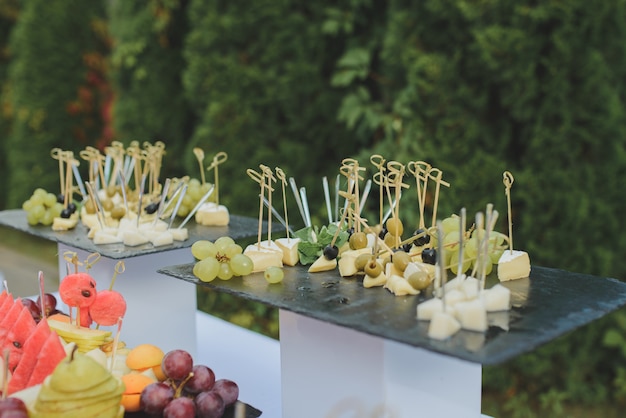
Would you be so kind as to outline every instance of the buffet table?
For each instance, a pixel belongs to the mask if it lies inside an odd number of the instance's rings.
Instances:
[[[60,278],[66,274],[65,251],[75,252],[82,261],[95,251],[103,256],[90,272],[98,282],[98,288],[107,288],[121,259],[127,268],[115,280],[115,288],[125,296],[129,307],[123,326],[123,339],[130,346],[151,342],[165,349],[182,348],[223,376],[242,383],[241,397],[269,417],[329,418],[368,417],[410,418],[415,416],[444,417],[481,417],[481,365],[497,364],[518,356],[626,305],[626,284],[616,280],[533,266],[530,278],[502,283],[510,289],[513,308],[509,311],[489,314],[490,328],[484,333],[461,331],[446,341],[430,340],[427,335],[428,323],[416,319],[416,305],[430,295],[396,297],[384,288],[365,289],[359,279],[340,278],[337,271],[309,273],[304,266],[284,267],[285,277],[281,284],[269,285],[260,273],[225,281],[201,282],[192,274],[193,258],[188,247],[198,239],[213,239],[226,235],[237,240],[255,234],[257,220],[232,215],[229,227],[189,227],[189,240],[163,248],[148,246],[129,249],[120,244],[96,246],[86,236],[86,231],[52,232],[49,227],[28,227],[23,210],[0,212],[0,223],[58,243]],[[198,312],[196,308],[196,285],[272,306],[280,310],[280,343]],[[498,279],[489,278],[487,288]]]

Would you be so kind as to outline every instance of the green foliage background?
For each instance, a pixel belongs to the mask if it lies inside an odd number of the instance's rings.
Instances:
[[[81,150],[86,144],[161,140],[167,144],[166,174],[199,176],[192,148],[201,147],[209,157],[223,150],[230,158],[220,169],[220,200],[238,214],[255,215],[257,187],[245,171],[261,164],[280,167],[307,189],[315,223],[325,223],[321,176],[335,177],[342,158],[355,157],[372,173],[371,154],[402,162],[423,160],[442,170],[451,187],[442,189],[438,214],[443,218],[465,206],[470,214],[483,209],[491,201],[502,215],[506,212],[502,173],[508,169],[516,177],[512,192],[515,247],[529,251],[533,264],[622,279],[626,276],[626,238],[622,213],[626,203],[621,183],[626,173],[625,60],[626,2],[597,0],[546,1],[470,0],[351,0],[302,3],[293,0],[244,2],[188,0],[112,1],[106,11],[101,2],[44,2],[37,0],[22,3],[18,19],[16,1],[0,0],[0,74],[2,111],[0,145],[4,147],[0,206],[17,208],[36,186],[55,188],[55,164],[47,157],[52,146]],[[626,401],[626,312],[622,310],[501,366],[484,368],[484,413],[503,416],[589,416],[589,408],[621,407]],[[203,309],[276,337],[275,311],[198,290]],[[91,89],[104,113],[68,113],[91,69],[84,59],[86,51],[106,54],[106,65],[98,70],[107,82]],[[418,222],[415,195],[404,196],[402,217],[409,224]],[[373,191],[366,211],[374,214],[377,197]]]

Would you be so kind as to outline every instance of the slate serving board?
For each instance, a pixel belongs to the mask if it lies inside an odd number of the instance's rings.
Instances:
[[[256,418],[262,415],[261,411],[247,404],[246,405],[245,414],[245,418]],[[224,413],[222,418],[235,418],[235,407],[232,405],[225,409]],[[125,418],[149,418],[150,416],[144,413],[140,412],[133,413],[124,413]]]
[[[359,278],[341,278],[336,270],[328,272],[308,273],[305,266],[285,267],[284,283],[269,285],[260,273],[224,281],[217,279],[209,283],[200,282],[192,273],[193,263],[162,268],[158,272],[208,288],[290,311],[323,321],[402,343],[485,365],[498,364],[530,351],[566,333],[595,320],[626,304],[626,284],[617,280],[534,266],[529,278],[501,283],[511,290],[512,309],[508,312],[488,313],[490,327],[485,333],[461,331],[446,341],[431,340],[427,335],[429,322],[416,320],[416,305],[430,295],[408,296],[395,296],[383,288],[364,288]],[[486,287],[490,287],[499,280],[493,275],[487,279]]]
[[[68,245],[91,253],[97,252],[106,257],[113,259],[121,259],[189,247],[196,241],[200,239],[214,240],[222,236],[229,236],[234,239],[241,239],[256,236],[258,229],[258,219],[230,214],[229,226],[206,226],[200,225],[191,220],[184,226],[188,229],[189,237],[186,241],[175,241],[170,245],[155,247],[150,243],[133,247],[126,246],[122,243],[99,245],[94,244],[92,240],[87,237],[88,229],[80,223],[74,229],[67,231],[54,231],[48,226],[39,225],[31,226],[27,223],[25,210],[17,209],[0,212],[0,225],[19,230],[34,236]],[[274,223],[272,230],[284,230],[280,224]],[[177,218],[171,227],[176,227],[182,221]],[[267,223],[263,222],[262,231],[267,231]]]

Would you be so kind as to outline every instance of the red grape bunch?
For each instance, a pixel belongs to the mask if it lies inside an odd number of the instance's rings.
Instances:
[[[225,409],[237,401],[239,394],[239,389],[236,383],[227,379],[216,380],[214,372],[207,366],[200,364],[194,364],[192,357],[187,351],[180,349],[169,351],[164,357],[161,366],[164,373],[167,378],[164,382],[153,383],[145,387],[140,396],[140,407],[142,411],[153,417],[175,418],[192,418],[196,417],[219,418],[223,416]]]

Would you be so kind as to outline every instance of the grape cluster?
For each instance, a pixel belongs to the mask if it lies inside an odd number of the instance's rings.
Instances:
[[[175,216],[182,218],[186,217],[189,213],[197,204],[204,195],[208,192],[212,185],[209,183],[202,184],[201,181],[195,178],[192,178],[188,180],[186,193],[181,197],[180,194],[176,196],[172,202],[172,206],[175,207],[176,203],[182,198],[182,202],[181,203]],[[215,201],[215,192],[208,198],[207,202]],[[174,188],[169,189],[173,190]]]
[[[186,351],[181,349],[177,349],[169,352],[164,356],[161,365],[163,372],[167,378],[165,381],[153,383],[145,387],[140,395],[140,410],[151,416],[169,418],[193,418],[197,416],[212,418],[218,418],[223,416],[225,409],[237,401],[239,394],[238,385],[233,381],[226,379],[216,379],[215,373],[207,365],[194,364],[192,356]]]
[[[479,264],[483,260],[485,261],[484,266],[486,275],[490,274],[494,264],[497,264],[503,252],[506,248],[506,243],[508,239],[506,235],[496,231],[490,231],[488,243],[484,243],[485,229],[476,229],[473,225],[466,231],[460,231],[461,227],[458,215],[452,215],[442,220],[441,224],[443,232],[443,246],[445,250],[444,258],[443,262],[454,274],[458,274],[460,266],[463,274],[469,271],[473,272],[480,267]],[[461,237],[461,232],[463,239],[463,257],[462,264],[459,258]],[[487,245],[481,249],[481,245]],[[486,251],[486,258],[484,255]]]
[[[26,404],[20,399],[15,397],[9,397],[0,399],[0,417],[23,418],[29,418],[28,411]]]
[[[253,269],[253,262],[247,255],[243,254],[243,248],[239,245],[231,238],[227,236],[223,236],[212,242],[208,240],[199,240],[192,244],[191,249],[192,254],[198,261],[194,264],[193,271],[194,275],[204,282],[212,282],[216,277],[222,280],[228,280],[235,276],[242,276],[250,274]]]
[[[27,221],[29,225],[34,226],[40,224],[47,226],[51,226],[55,217],[60,217],[64,207],[55,194],[48,192],[42,188],[37,188],[27,200],[22,205],[22,209],[26,210]]]
[[[31,315],[36,322],[40,321],[43,316],[47,317],[54,314],[63,313],[57,309],[57,300],[54,295],[49,293],[44,293],[43,298],[44,313],[42,316],[41,305],[41,298],[38,296],[36,301],[28,298],[22,298],[21,302],[29,311]]]

